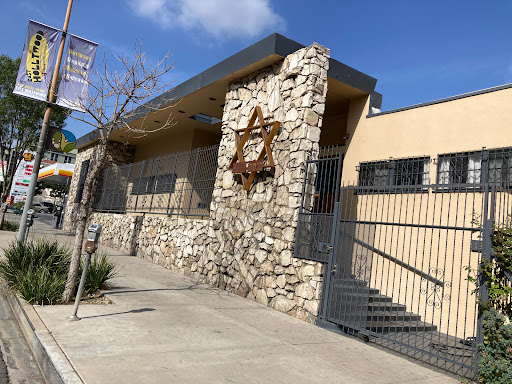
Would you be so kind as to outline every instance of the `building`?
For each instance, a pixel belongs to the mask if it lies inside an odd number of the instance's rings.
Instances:
[[[128,131],[118,130],[112,134],[108,162],[98,182],[91,220],[103,226],[101,242],[307,321],[336,326],[469,377],[474,373],[475,337],[479,337],[476,299],[465,268],[476,268],[481,253],[476,245],[489,220],[498,221],[511,211],[508,190],[512,175],[511,84],[381,113],[382,96],[374,91],[377,80],[330,57],[330,50],[315,43],[307,47],[275,33],[176,87],[169,95],[177,103],[174,128],[143,137],[132,137]],[[73,231],[73,212],[82,195],[83,184],[97,137],[95,131],[77,140],[78,155],[63,229]],[[155,112],[147,116],[142,111],[127,123],[139,128],[143,117],[156,129],[168,112]],[[245,128],[255,126],[250,135],[242,136]],[[267,130],[261,133],[262,117]]]

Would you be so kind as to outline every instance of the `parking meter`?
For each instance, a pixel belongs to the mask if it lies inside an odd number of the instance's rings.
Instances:
[[[88,232],[87,241],[85,245],[85,249],[87,253],[93,253],[97,250],[98,246],[99,238],[101,231],[101,225],[97,224],[91,224],[88,228]]]
[[[33,216],[35,212],[33,209],[30,209],[29,211],[28,209],[26,223],[27,227],[31,227],[33,223]]]
[[[101,225],[97,224],[91,224],[88,228],[87,240],[85,244],[85,249],[87,254],[83,268],[82,274],[76,296],[72,315],[67,320],[74,321],[79,321],[80,319],[77,315],[77,313],[80,301],[84,288],[87,274],[89,267],[91,256],[98,248],[98,244],[99,238],[101,231]]]
[[[7,203],[3,203],[2,206],[2,211],[3,213],[7,212],[7,205],[8,207]]]

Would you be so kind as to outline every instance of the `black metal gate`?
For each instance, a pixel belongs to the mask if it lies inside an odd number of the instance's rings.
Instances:
[[[413,177],[401,185],[363,186],[360,179],[359,185],[339,186],[342,163],[339,147],[322,148],[317,159],[308,158],[301,210],[299,214],[295,257],[325,262],[324,284],[320,319],[339,325],[346,332],[362,335],[368,340],[451,372],[470,378],[476,375],[476,345],[481,339],[475,282],[468,280],[468,274],[477,269],[481,256],[490,257],[491,251],[490,239],[494,222],[511,210],[510,190],[494,183],[479,183],[488,178],[482,165],[482,175],[471,183],[426,184],[423,177]]]

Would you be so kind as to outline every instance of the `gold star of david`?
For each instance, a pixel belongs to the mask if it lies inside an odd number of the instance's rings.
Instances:
[[[229,165],[228,170],[232,170],[232,172],[241,175],[244,189],[248,191],[257,173],[263,171],[264,167],[275,167],[274,161],[270,147],[271,142],[275,136],[281,123],[276,121],[266,123],[264,119],[260,106],[256,106],[246,128],[237,129],[234,131],[236,146],[236,151],[234,156]],[[256,161],[244,161],[243,149],[251,132],[251,131],[261,129],[261,135],[264,141],[264,145]],[[257,118],[260,124],[254,126]],[[269,132],[266,131],[269,126],[271,127]],[[265,164],[265,155],[267,161]]]

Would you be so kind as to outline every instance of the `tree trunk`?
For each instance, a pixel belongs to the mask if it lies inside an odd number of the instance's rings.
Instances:
[[[0,222],[0,230],[2,230],[4,225],[5,219],[5,213],[2,209],[1,211]]]
[[[70,266],[62,299],[64,303],[70,302],[74,295],[76,289],[83,244],[85,229],[87,223],[94,184],[101,168],[106,157],[107,146],[106,144],[107,140],[103,139],[98,145],[95,155],[91,158],[91,162],[87,176],[84,184],[84,188],[76,220],[76,228],[75,239],[72,252]]]

